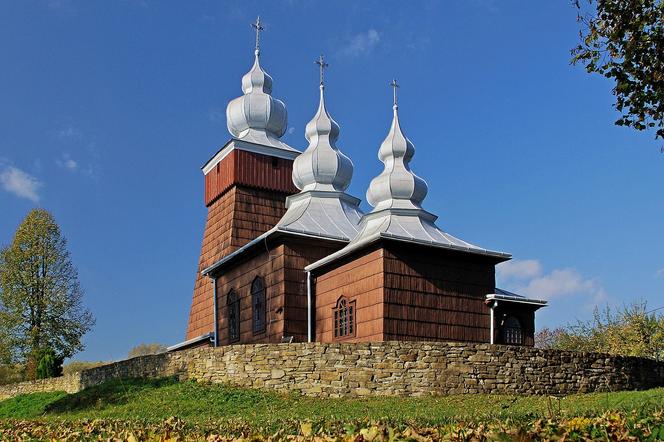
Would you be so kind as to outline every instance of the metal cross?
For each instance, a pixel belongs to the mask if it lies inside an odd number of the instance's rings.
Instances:
[[[252,23],[251,26],[255,29],[256,35],[256,40],[255,47],[256,51],[260,51],[260,32],[264,30],[264,28],[260,20],[260,16],[258,16],[255,23]]]
[[[320,85],[324,85],[324,69],[330,66],[329,65],[329,64],[325,62],[322,53],[317,61],[316,59],[315,63],[319,66],[320,70]]]
[[[393,105],[396,106],[397,106],[397,88],[399,88],[400,87],[395,78],[389,84],[393,89]]]

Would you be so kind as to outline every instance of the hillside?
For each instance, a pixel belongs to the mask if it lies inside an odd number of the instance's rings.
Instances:
[[[664,435],[664,388],[645,391],[585,394],[561,398],[479,395],[409,398],[321,399],[235,388],[222,385],[207,385],[166,379],[113,381],[75,394],[55,393],[40,393],[22,396],[0,402],[0,439],[11,439],[19,431],[38,439],[54,432],[62,436],[79,430],[93,438],[101,435],[128,438],[132,434],[139,440],[148,440],[173,431],[195,438],[202,438],[211,432],[229,435],[253,434],[306,435],[319,432],[336,435],[352,435],[364,431],[363,439],[370,438],[366,431],[406,434],[416,430],[435,439],[443,433],[482,431],[486,433],[544,431],[573,432],[589,435],[593,432],[622,431],[624,436],[635,434],[642,439],[660,440]]]

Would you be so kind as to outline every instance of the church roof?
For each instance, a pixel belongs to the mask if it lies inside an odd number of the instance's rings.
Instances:
[[[353,162],[335,146],[339,136],[340,128],[328,112],[325,101],[325,86],[323,80],[323,70],[327,65],[321,56],[318,61],[321,73],[319,89],[320,93],[318,110],[305,129],[305,136],[309,144],[306,150],[294,160],[292,176],[293,182],[301,192],[288,197],[286,203],[287,211],[277,224],[278,229],[349,241],[357,235],[359,222],[363,214],[359,208],[360,200],[345,193],[353,175]]]
[[[242,87],[243,95],[230,101],[226,108],[227,124],[228,129],[235,139],[251,143],[268,146],[289,151],[296,150],[279,140],[287,130],[287,113],[285,105],[282,101],[271,96],[273,78],[263,70],[260,64],[260,55],[259,34],[263,29],[259,18],[253,26],[256,30],[256,45],[254,53],[254,63],[252,67],[242,78]]]
[[[362,218],[358,235],[344,248],[306,267],[306,270],[311,270],[333,261],[380,239],[387,239],[455,250],[494,257],[500,260],[510,259],[511,255],[482,248],[455,237],[441,230],[435,223],[437,217],[422,208],[421,204],[427,193],[427,183],[410,170],[409,164],[415,152],[414,145],[405,135],[400,126],[396,96],[397,81],[393,81],[394,93],[393,116],[390,131],[380,147],[378,157],[384,164],[384,170],[373,179],[367,192],[367,199],[374,209]]]
[[[263,29],[259,17],[255,24],[251,24],[256,30],[256,44],[254,52],[254,63],[251,69],[242,77],[242,87],[243,95],[232,100],[228,104],[226,109],[227,127],[232,137],[211,159],[201,167],[205,175],[211,170],[227,155],[234,150],[243,150],[281,158],[293,159],[301,152],[280,140],[287,128],[287,113],[285,105],[282,101],[271,96],[273,80],[271,76],[264,71],[260,64],[260,33]]]

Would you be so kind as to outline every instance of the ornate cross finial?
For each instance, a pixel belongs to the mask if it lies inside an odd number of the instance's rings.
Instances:
[[[393,106],[396,107],[397,107],[397,88],[399,88],[400,87],[395,78],[389,84],[393,89]]]
[[[320,70],[320,85],[323,86],[324,84],[324,69],[330,66],[329,65],[329,64],[324,61],[324,58],[322,54],[318,57],[320,58],[314,62],[319,66]]]
[[[256,38],[255,49],[258,52],[260,49],[260,32],[264,30],[264,26],[263,28],[262,23],[260,20],[260,16],[258,16],[255,23],[250,24],[255,30],[256,34]]]

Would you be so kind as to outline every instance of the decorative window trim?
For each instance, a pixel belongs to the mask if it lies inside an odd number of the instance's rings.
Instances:
[[[234,343],[240,341],[240,300],[235,290],[231,289],[227,295],[227,309],[228,333],[229,343]]]
[[[262,277],[258,276],[252,281],[251,288],[252,322],[252,328],[254,335],[261,334],[266,332],[267,318],[267,311],[266,288],[265,283]]]
[[[350,300],[344,296],[340,296],[332,310],[333,332],[333,336],[335,340],[341,340],[351,338],[356,336],[356,300]]]
[[[524,338],[523,327],[520,320],[514,316],[507,316],[503,322],[502,331],[502,335],[503,343],[507,345],[524,345]]]

